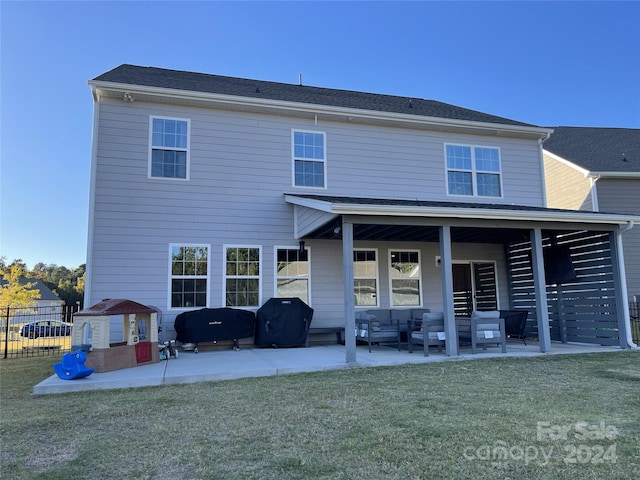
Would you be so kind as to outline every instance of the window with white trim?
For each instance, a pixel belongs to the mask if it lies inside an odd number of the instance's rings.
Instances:
[[[377,250],[354,249],[353,256],[354,262],[353,266],[354,276],[354,298],[355,306],[378,306],[378,275]]]
[[[306,248],[302,251],[298,248],[278,248],[276,254],[276,297],[297,297],[309,305],[309,277],[310,273],[309,264],[309,252]]]
[[[189,141],[190,121],[186,119],[152,117],[150,119],[149,178],[184,179],[189,179]]]
[[[391,299],[391,305],[396,307],[421,306],[422,302],[421,295],[421,275],[420,252],[416,250],[392,250],[389,255],[390,265]]]
[[[445,147],[447,174],[447,186],[449,195],[457,195],[491,197],[502,197],[501,180],[501,170],[500,153],[499,148],[448,144]]]
[[[261,280],[260,269],[261,247],[225,246],[225,307],[258,307],[260,303]]]
[[[203,245],[185,245],[171,244],[170,249],[170,304],[172,309],[207,307],[209,276],[208,260],[209,256],[209,246]]]
[[[292,135],[293,175],[293,186],[301,187],[326,188],[326,153],[325,134],[321,132],[303,131],[293,130]]]

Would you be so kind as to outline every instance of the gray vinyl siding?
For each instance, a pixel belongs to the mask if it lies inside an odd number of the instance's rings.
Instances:
[[[617,213],[640,214],[640,179],[621,179],[601,178],[596,184],[600,211]],[[627,285],[628,296],[636,296],[640,302],[640,225],[635,225],[632,229],[622,235]]]
[[[603,177],[598,180],[596,184],[597,185],[598,201],[600,207],[600,211],[606,212],[625,213],[637,215],[640,214],[640,179],[616,179]]]
[[[295,245],[292,206],[284,202],[283,192],[433,200],[450,200],[543,206],[542,166],[536,141],[499,138],[330,122],[319,122],[293,117],[267,115],[171,105],[101,99],[97,105],[99,118],[97,134],[91,262],[90,297],[85,300],[89,306],[105,298],[127,298],[164,309],[164,323],[170,322],[179,311],[167,309],[169,278],[169,244],[200,244],[209,246],[209,307],[223,306],[223,245],[261,246],[262,301],[274,295],[274,245]],[[490,199],[450,197],[446,195],[445,142],[500,147],[504,198]],[[149,115],[190,119],[190,181],[148,179]],[[341,321],[343,308],[341,284],[342,264],[339,241],[307,241],[312,250],[312,297],[318,323]],[[327,189],[292,188],[291,129],[321,131],[327,134]],[[424,307],[441,310],[440,275],[434,264],[438,244],[415,246],[422,248]],[[459,254],[470,259],[502,260],[502,248],[495,246],[485,255],[482,250]],[[381,305],[388,305],[388,281],[381,270]],[[380,268],[386,269],[386,252],[392,245],[380,244]],[[507,294],[507,286],[501,285],[500,292],[503,297]]]
[[[475,136],[410,130],[395,130],[379,127],[346,127],[341,124],[327,129],[328,185],[327,194],[371,197],[406,198],[426,200],[447,200],[498,203],[510,203],[542,206],[541,167],[536,142],[525,143],[511,140],[496,141],[495,139]],[[504,198],[493,198],[448,196],[446,190],[446,167],[444,157],[444,143],[491,146],[500,148],[504,191]]]
[[[332,122],[315,123],[291,117],[280,117],[180,107],[168,108],[140,102],[124,106],[105,100],[100,121],[99,157],[121,167],[113,175],[121,178],[123,172],[133,176],[130,181],[137,182],[140,174],[146,177],[148,140],[148,115],[191,118],[191,173],[190,192],[196,193],[212,188],[234,191],[239,187],[249,192],[257,187],[280,194],[284,191],[315,192],[337,195],[367,196],[437,200],[483,201],[497,203],[542,206],[541,166],[536,142],[488,137],[355,125]],[[500,147],[501,154],[504,194],[503,199],[452,197],[446,195],[446,172],[444,158],[444,143],[452,143]],[[327,136],[328,189],[293,188],[291,184],[291,128],[326,132]]]
[[[557,208],[592,211],[593,207],[591,181],[580,171],[545,154],[544,162],[547,202],[548,208]]]

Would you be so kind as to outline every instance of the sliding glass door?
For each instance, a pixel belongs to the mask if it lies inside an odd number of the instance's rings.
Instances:
[[[495,310],[498,308],[497,293],[497,285],[495,263],[491,262],[472,262],[454,263],[453,269],[454,310],[456,316],[470,316],[473,310]]]

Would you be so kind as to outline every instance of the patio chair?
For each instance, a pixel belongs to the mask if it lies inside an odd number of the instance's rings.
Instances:
[[[438,352],[442,352],[442,348],[445,344],[445,337],[444,316],[443,312],[423,313],[422,320],[412,321],[409,324],[410,328],[408,334],[408,347],[409,353],[413,353],[413,344],[423,344],[424,357],[428,356],[428,351],[430,346],[438,346]]]
[[[371,352],[371,345],[375,343],[379,346],[383,343],[398,343],[398,349],[400,350],[398,325],[393,323],[387,324],[382,324],[375,315],[365,312],[357,312],[355,317],[356,327],[356,339],[368,343],[369,352]]]
[[[522,340],[526,346],[526,340],[525,331],[528,314],[528,311],[524,310],[500,310],[500,317],[505,319],[505,326],[506,336],[509,338],[513,338],[522,339]]]
[[[472,354],[477,353],[477,347],[479,344],[483,346],[483,350],[486,350],[488,344],[492,344],[501,345],[502,353],[506,353],[506,341],[505,320],[500,315],[500,311],[473,311],[471,317],[471,332]]]

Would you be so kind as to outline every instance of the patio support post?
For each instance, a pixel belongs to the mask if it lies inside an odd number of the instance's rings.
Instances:
[[[343,272],[344,303],[345,335],[346,364],[356,363],[355,313],[354,290],[353,251],[353,224],[346,221],[343,216],[342,227]]]
[[[611,232],[609,236],[614,286],[615,286],[616,311],[619,333],[620,348],[627,348],[634,345],[630,335],[630,317],[624,261],[622,238],[622,234],[619,228],[618,230]]]
[[[451,246],[451,229],[449,225],[444,225],[440,227],[439,235],[441,263],[441,277],[443,300],[443,309],[445,324],[445,338],[446,336],[445,348],[447,356],[456,356],[459,354],[458,349],[458,341],[457,330],[455,320],[453,285],[452,255]]]
[[[537,228],[532,230],[530,235],[532,248],[532,266],[533,272],[536,307],[538,331],[540,350],[543,354],[551,350],[549,321],[548,308],[548,303],[546,291],[546,287],[541,229]]]

